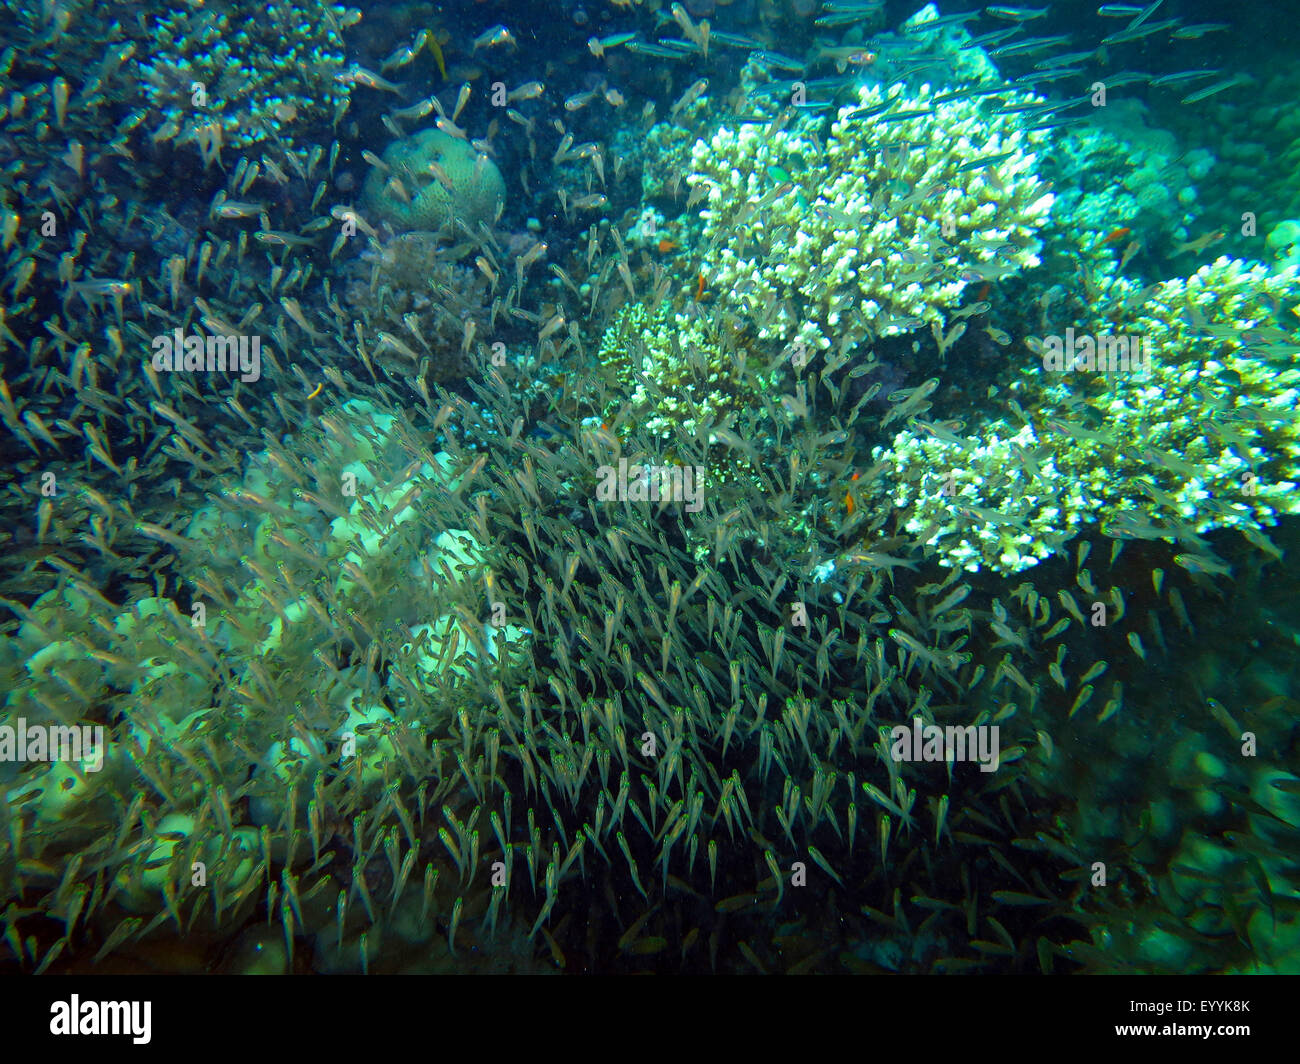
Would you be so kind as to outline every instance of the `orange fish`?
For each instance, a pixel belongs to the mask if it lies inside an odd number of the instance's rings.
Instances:
[[[695,300],[697,302],[701,301],[705,288],[705,278],[702,272],[697,275],[697,282]]]
[[[843,501],[847,511],[847,516],[852,517],[856,511],[857,507],[851,491],[846,491]]]
[[[1097,247],[1101,247],[1114,242],[1120,240],[1129,235],[1131,231],[1130,227],[1121,227],[1115,229],[1098,242]]]
[[[657,250],[662,254],[666,254],[679,248],[679,243],[668,238],[663,238],[658,241],[657,246]]]

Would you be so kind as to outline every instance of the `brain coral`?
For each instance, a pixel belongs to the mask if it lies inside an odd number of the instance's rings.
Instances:
[[[388,145],[382,159],[389,169],[373,168],[366,182],[362,202],[366,212],[400,230],[437,230],[451,227],[454,216],[471,228],[496,222],[504,208],[505,184],[498,167],[485,155],[481,155],[466,142],[433,127]],[[393,181],[400,182],[400,191]]]

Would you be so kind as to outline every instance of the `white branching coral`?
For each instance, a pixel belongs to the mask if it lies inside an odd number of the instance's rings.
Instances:
[[[889,450],[877,448],[875,458],[886,460],[891,482],[889,500],[901,511],[901,528],[941,554],[941,563],[975,572],[985,567],[1011,573],[1036,565],[1074,535],[1089,509],[1088,490],[1077,484],[1049,458],[1029,468],[1039,441],[1030,425],[1016,431],[1003,420],[987,426],[985,437],[962,439],[955,442],[908,430],[897,434]]]
[[[666,302],[651,311],[644,303],[625,304],[603,335],[599,354],[600,363],[614,369],[629,392],[628,399],[640,423],[652,433],[666,439],[678,432],[694,433],[700,425],[723,420],[729,412],[757,404],[756,391],[766,379],[749,363],[744,348],[727,340],[725,331],[704,318],[674,312]],[[614,417],[614,406],[605,413]]]
[[[1040,133],[1027,130],[1016,113],[994,114],[986,102],[945,98],[924,85],[913,95],[874,86],[861,89],[857,106],[841,109],[824,147],[810,133],[775,131],[754,123],[719,130],[710,140],[695,143],[690,184],[704,189],[705,270],[711,287],[730,308],[758,323],[761,338],[845,350],[872,336],[907,332],[926,324],[943,325],[944,310],[957,305],[968,282],[1005,277],[1039,263],[1037,234],[1054,199],[1034,173]],[[1008,106],[1033,108],[1038,101],[1026,95]]]
[[[1116,281],[1119,298],[1066,344],[1031,339],[1035,362],[1011,387],[1032,422],[1018,429],[1002,418],[985,425],[980,437],[940,438],[909,428],[876,454],[893,476],[882,490],[903,513],[902,526],[938,551],[948,565],[1015,572],[1051,555],[1083,525],[1096,523],[1118,538],[1163,539],[1195,548],[1197,536],[1218,528],[1237,528],[1268,551],[1273,548],[1259,534],[1282,514],[1300,513],[1300,425],[1293,414],[1300,399],[1300,339],[1279,323],[1300,298],[1298,274],[1222,258],[1186,279],[1169,280],[1139,293],[1134,282]],[[1114,346],[1111,319],[1121,324],[1124,343],[1143,352],[1123,370],[1097,354]]]
[[[195,143],[203,156],[219,159],[222,144],[240,147],[270,139],[291,139],[296,128],[312,121],[340,120],[350,93],[343,77],[346,48],[341,31],[360,20],[360,12],[321,0],[295,4],[271,3],[255,20],[196,4],[187,9],[178,5],[155,20],[150,54],[140,60],[140,73],[145,97],[164,119],[153,141],[174,140],[176,144]]]

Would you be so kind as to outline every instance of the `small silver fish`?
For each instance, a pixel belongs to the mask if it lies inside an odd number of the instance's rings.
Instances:
[[[1012,22],[1021,23],[1045,16],[1050,9],[1046,7],[1039,9],[1000,7],[989,6],[984,8],[984,13],[990,17]]]
[[[674,117],[682,110],[696,100],[706,92],[709,84],[708,79],[702,78],[691,85],[681,97],[670,107],[670,115]]]
[[[334,80],[342,84],[359,85],[376,90],[390,92],[401,96],[403,92],[401,87],[358,65],[354,64],[346,70],[336,75]]]
[[[231,200],[224,200],[216,207],[215,216],[224,219],[241,219],[254,218],[265,212],[266,208],[264,204],[252,202],[243,202]]]
[[[508,92],[506,101],[511,102],[536,98],[544,92],[544,84],[539,81],[529,81]]]
[[[1181,103],[1188,104],[1198,102],[1218,93],[1243,83],[1246,79],[1244,75],[1238,74],[1193,93],[1182,99]]]
[[[1171,32],[1171,37],[1177,39],[1197,39],[1210,32],[1215,32],[1228,29],[1230,24],[1224,23],[1203,23],[1183,26]]]
[[[588,104],[599,94],[595,91],[587,91],[572,95],[565,100],[564,105],[565,110],[572,112],[580,109]]]
[[[497,24],[476,37],[472,43],[471,54],[475,53],[481,48],[492,47],[503,44],[509,44],[517,48],[518,43],[505,25]]]
[[[1227,576],[1231,576],[1231,568],[1219,558],[1206,554],[1200,554],[1182,553],[1174,556],[1175,563],[1189,572],[1196,574],[1203,574]]]

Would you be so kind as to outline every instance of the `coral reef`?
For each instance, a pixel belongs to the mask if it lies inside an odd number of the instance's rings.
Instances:
[[[342,292],[344,303],[364,319],[387,322],[397,335],[390,341],[381,340],[374,353],[375,362],[395,379],[407,377],[423,363],[429,381],[450,381],[463,378],[475,363],[471,350],[463,341],[468,329],[484,329],[489,319],[490,285],[479,270],[447,259],[444,240],[434,233],[418,231],[383,237],[373,243],[346,268],[349,275]]]
[[[728,415],[757,406],[764,379],[739,337],[723,337],[724,325],[720,326],[705,315],[676,312],[665,302],[652,310],[642,303],[624,304],[603,334],[597,356],[602,366],[610,368],[629,394],[604,412],[611,418],[619,416],[625,402],[630,408],[630,414],[648,433],[667,439],[680,433],[693,434],[705,426],[724,421]]]
[[[693,147],[699,135],[695,132],[706,121],[709,111],[709,99],[706,94],[692,101],[670,120],[655,123],[641,136],[629,139],[635,142],[631,146],[641,157],[641,193],[644,202],[657,201],[675,202],[689,191],[682,185],[682,175],[689,172]]]
[[[1300,217],[1300,190],[1293,176],[1300,161],[1300,119],[1292,109],[1271,106],[1267,100],[1293,98],[1300,89],[1300,80],[1288,63],[1238,73],[1243,91],[1218,94],[1191,107],[1167,104],[1156,113],[1184,144],[1213,144],[1217,165],[1197,184],[1204,231],[1224,230],[1229,242],[1225,250],[1233,256],[1265,258],[1255,237],[1242,233],[1243,210],[1258,214],[1257,235],[1262,237],[1283,219]]]
[[[388,223],[398,230],[454,231],[457,221],[473,233],[479,225],[493,226],[505,207],[505,184],[495,163],[464,140],[432,127],[391,143],[382,155],[383,166],[372,169],[363,189],[362,207],[377,219]]]
[[[1032,343],[1041,364],[1025,370],[1009,389],[1033,420],[1017,428],[1004,418],[990,421],[977,436],[958,437],[921,428],[905,430],[874,454],[893,472],[891,482],[879,488],[906,516],[904,527],[944,553],[946,564],[1013,572],[1032,566],[1057,550],[1083,526],[1099,521],[1116,536],[1191,542],[1216,527],[1255,531],[1276,525],[1279,515],[1300,512],[1295,490],[1300,478],[1300,435],[1289,412],[1300,394],[1300,337],[1282,321],[1280,310],[1300,298],[1297,273],[1221,258],[1190,277],[1141,289],[1133,282],[1117,282],[1095,319],[1062,341],[1059,364],[1041,340]]]
[[[1058,149],[1047,156],[1042,170],[1055,181],[1057,197],[1052,213],[1052,224],[1064,230],[1074,248],[1093,251],[1108,234],[1122,227],[1148,243],[1147,251],[1166,256],[1190,238],[1201,213],[1199,185],[1215,169],[1215,157],[1205,149],[1184,150],[1170,131],[1150,126],[1150,112],[1137,100],[1119,98],[1098,109],[1094,123],[1062,130]],[[1128,239],[1107,247],[1107,254],[1120,255]]]
[[[941,100],[927,84],[914,94],[863,87],[857,106],[840,109],[824,149],[811,136],[781,131],[771,135],[756,123],[721,129],[708,141],[697,141],[689,184],[708,190],[704,217],[705,268],[728,308],[759,323],[759,336],[819,349],[847,350],[870,337],[910,331],[922,325],[944,323],[944,312],[958,304],[969,280],[1002,278],[1038,264],[1036,234],[1049,212],[1053,198],[1034,175],[1039,134],[1027,131],[1014,115],[993,115],[971,100]]]
[[[194,143],[203,155],[219,158],[222,143],[238,148],[276,138],[292,140],[296,129],[340,118],[347,106],[350,88],[342,78],[346,50],[341,32],[361,19],[360,12],[320,0],[305,3],[272,3],[255,19],[242,18],[232,11],[209,7],[175,5],[150,23],[149,52],[138,64],[148,104],[162,116],[163,128],[154,134],[154,141],[174,139],[177,144]]]
[[[1300,266],[1300,220],[1288,219],[1281,222],[1270,230],[1266,239],[1266,243],[1276,265],[1280,269]]]
[[[9,472],[0,499],[0,969],[6,972],[1201,972],[1297,970],[1297,596],[1297,288],[1285,120],[1253,113],[1286,97],[1192,110],[1260,124],[1267,140],[1197,143],[1166,107],[1068,118],[1022,86],[1064,91],[1063,60],[1118,68],[1126,48],[1171,63],[1148,18],[1129,45],[1060,40],[1061,6],[893,18],[895,5],[699,0],[670,14],[631,4],[485,30],[495,16],[420,3],[373,7],[341,48],[355,14],[313,4],[247,19],[238,3],[1,3],[7,19],[0,118],[0,430]],[[436,163],[427,131],[383,150],[381,129],[426,119],[440,103],[444,120],[483,131],[524,232],[496,232],[500,196],[463,211],[455,197],[489,171],[476,154]],[[1230,187],[1271,194],[1257,232],[1229,245],[1276,268],[1202,255],[1242,205],[1209,158],[1225,159]],[[700,473],[690,502],[610,475],[632,463]],[[425,222],[390,212],[436,184]],[[898,731],[958,741],[899,755]],[[192,359],[166,364],[149,357],[179,334]],[[224,356],[253,346],[258,372],[243,376]],[[1087,176],[1046,159],[1077,144]],[[186,77],[204,78],[208,111],[190,104]],[[361,157],[379,177],[356,208]],[[1159,182],[1194,182],[1194,204]],[[1141,161],[1125,185],[1123,144]]]

